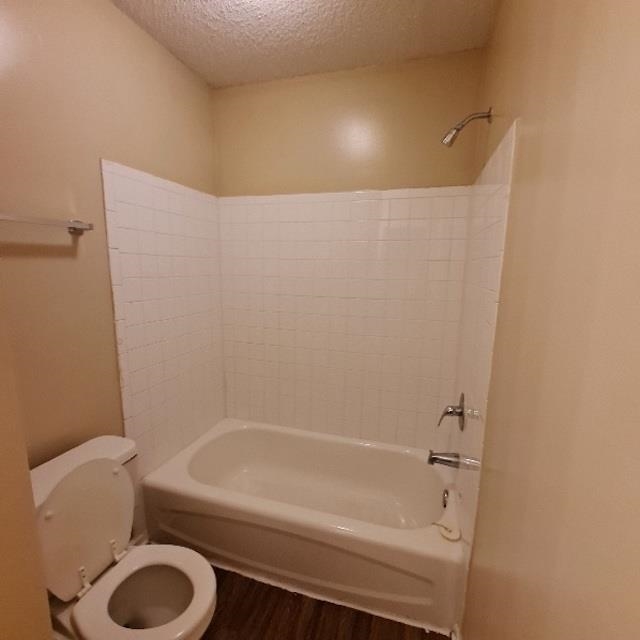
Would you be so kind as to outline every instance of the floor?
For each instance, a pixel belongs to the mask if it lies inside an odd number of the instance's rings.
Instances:
[[[422,630],[374,616],[345,607],[327,603],[260,583],[233,573],[216,568],[218,584],[218,603],[212,624],[203,636],[203,640],[445,640],[444,636],[426,633]]]

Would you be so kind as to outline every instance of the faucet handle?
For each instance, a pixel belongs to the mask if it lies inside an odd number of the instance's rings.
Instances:
[[[442,422],[445,417],[456,416],[461,415],[460,408],[459,406],[452,405],[448,405],[443,411],[438,421],[437,426],[440,426]]]
[[[464,429],[465,423],[465,402],[464,393],[461,393],[458,405],[449,405],[445,408],[440,417],[436,426],[440,426],[445,417],[454,416],[458,417],[458,424],[461,431],[465,430]]]

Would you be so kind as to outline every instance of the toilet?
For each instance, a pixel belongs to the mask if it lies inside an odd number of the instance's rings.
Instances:
[[[47,588],[57,637],[81,640],[199,640],[212,619],[216,603],[216,579],[212,568],[204,557],[192,550],[174,545],[130,545],[134,513],[134,488],[127,466],[136,457],[135,443],[130,439],[113,436],[101,436],[85,443],[32,470],[31,477]]]

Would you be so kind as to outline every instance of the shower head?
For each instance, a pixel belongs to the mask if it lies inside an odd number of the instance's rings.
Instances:
[[[490,124],[492,121],[492,108],[485,112],[478,112],[471,114],[456,124],[450,129],[446,133],[440,142],[445,146],[450,147],[453,145],[462,129],[470,122],[477,119],[486,119]]]
[[[462,129],[455,126],[448,130],[444,137],[443,137],[441,141],[445,146],[450,147],[453,145],[461,130]]]

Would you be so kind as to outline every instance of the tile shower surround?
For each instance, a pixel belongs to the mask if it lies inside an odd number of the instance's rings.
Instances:
[[[472,187],[256,197],[216,198],[111,162],[103,162],[105,198],[126,434],[137,440],[145,473],[156,467],[225,415],[388,442],[438,448],[448,443],[450,430],[434,428],[440,409],[454,398],[468,219]]]

